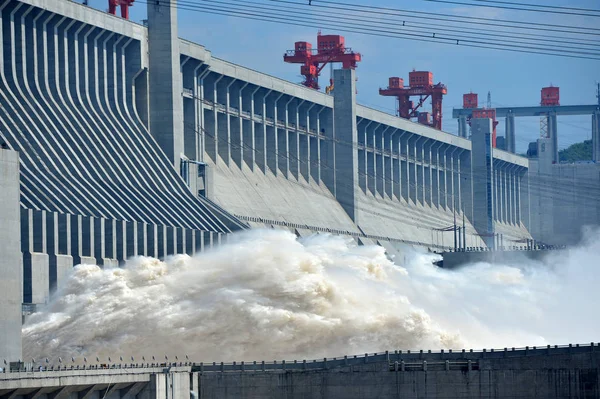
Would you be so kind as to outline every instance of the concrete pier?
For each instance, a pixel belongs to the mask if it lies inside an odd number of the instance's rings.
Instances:
[[[76,359],[77,365],[52,363],[43,365],[43,371],[39,371],[38,364],[27,364],[19,371],[12,369],[0,374],[0,397],[9,397],[17,399],[34,397],[47,398],[66,397],[95,398],[186,399],[199,398],[210,399],[307,398],[356,399],[417,397],[422,398],[475,398],[510,399],[518,397],[537,398],[600,398],[599,371],[600,352],[596,343],[581,345],[572,345],[474,350],[409,351],[401,350],[310,360],[297,360],[214,363],[175,363],[151,364],[129,363],[81,364]]]
[[[23,274],[20,239],[21,235],[19,204],[19,157],[17,152],[6,149],[0,149],[0,252],[1,256],[0,265],[0,359],[21,359],[21,306],[23,295]]]

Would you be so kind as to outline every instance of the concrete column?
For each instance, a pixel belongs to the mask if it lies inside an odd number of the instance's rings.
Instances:
[[[326,186],[327,186],[334,195],[336,191],[336,182],[335,177],[336,173],[335,164],[336,157],[335,148],[335,144],[337,140],[334,135],[334,113],[332,109],[326,108],[320,125],[320,153],[321,177]]]
[[[515,122],[515,118],[513,113],[509,113],[505,119],[505,139],[506,151],[513,153],[517,152],[516,151]]]
[[[48,302],[50,294],[50,286],[49,257],[47,253],[46,222],[46,216],[45,211],[40,211],[21,208],[21,224],[22,228],[21,237],[21,243],[23,255],[23,276],[24,282],[23,301],[27,303],[44,304]]]
[[[410,160],[411,156],[410,151],[410,141],[414,139],[415,135],[409,132],[403,142],[401,140],[400,148],[405,161],[401,165],[402,171],[401,176],[403,180],[401,184],[403,195],[407,203],[414,202],[413,196],[414,192],[411,188],[411,183],[414,184],[414,182],[411,182],[411,164]]]
[[[258,165],[258,158],[261,156],[262,148],[257,146],[257,133],[255,120],[256,108],[256,94],[261,88],[261,86],[257,86],[250,94],[250,124],[248,125],[249,129],[244,128],[244,161],[253,172]],[[240,111],[244,112],[247,110],[243,109]]]
[[[399,130],[394,128],[393,131],[388,134],[388,138],[386,139],[385,160],[385,167],[387,179],[385,185],[387,195],[390,199],[394,199],[395,195],[396,195],[395,178],[394,161],[397,161],[396,157],[394,153],[394,138]]]
[[[497,166],[498,161],[494,161],[495,163],[494,167],[493,180],[494,187],[495,187],[493,200],[494,202],[494,216],[495,220],[499,221],[500,219],[498,211],[500,210],[499,201],[499,197],[498,193],[500,192],[499,175],[499,169]]]
[[[209,128],[208,128],[205,115],[205,80],[206,76],[210,73],[210,69],[206,68],[198,77],[199,85],[199,96],[197,99],[196,97],[197,103],[199,122],[199,127],[197,131],[199,135],[198,142],[198,154],[199,160],[205,162],[205,158],[204,156],[207,150],[206,147],[206,133]],[[214,125],[212,130],[214,132]]]
[[[460,207],[465,216],[471,221],[473,214],[473,180],[471,156],[471,152],[461,149],[460,152],[460,172],[461,178],[460,191]],[[466,240],[463,239],[463,246]]]
[[[0,251],[2,258],[0,265],[0,358],[9,361],[16,361],[22,358],[21,321],[23,294],[23,268],[21,252],[21,226],[19,201],[20,197],[20,168],[18,152],[0,149],[0,226]]]
[[[218,157],[228,166],[230,165],[232,149],[232,133],[230,109],[230,93],[231,87],[236,81],[236,79],[232,79],[225,87],[225,96],[224,103],[225,109],[222,109],[223,113],[217,113],[217,118],[221,120],[218,123],[218,138],[217,143]],[[239,132],[236,132],[236,141],[239,141]],[[221,105],[217,100],[217,106],[220,107]]]
[[[359,186],[365,194],[370,189],[369,182],[369,174],[371,169],[369,161],[370,159],[368,148],[369,150],[368,132],[369,126],[374,122],[369,120],[361,130],[358,136],[359,136],[364,148],[360,155],[359,162]]]
[[[551,140],[552,144],[553,156],[553,163],[559,163],[558,148],[558,143],[557,120],[557,116],[555,112],[548,113],[548,136]]]
[[[212,85],[212,90],[210,90],[210,97],[209,99],[212,103],[212,110],[210,110],[209,115],[205,120],[206,129],[203,133],[204,139],[204,145],[205,151],[209,158],[216,164],[218,159],[218,141],[220,127],[218,113],[218,84],[224,76],[220,75],[213,77],[215,75],[211,73],[210,77],[213,78]]]
[[[467,117],[465,116],[460,116],[458,119],[458,133],[459,137],[468,138],[468,132]]]
[[[254,141],[255,139],[255,157],[256,163],[258,167],[262,172],[266,174],[268,168],[267,157],[267,120],[266,122],[267,114],[267,102],[268,96],[272,93],[272,89],[266,92],[262,98],[262,121],[261,127],[258,132],[255,129]],[[255,108],[252,111],[253,116],[255,113]]]
[[[368,175],[368,187],[374,197],[377,193],[377,173],[378,175],[377,166],[377,130],[382,124],[377,123],[371,133],[367,132],[368,147],[370,150],[367,155],[368,169],[367,173]]]
[[[126,263],[127,255],[127,239],[126,222],[121,220],[116,220],[115,222],[116,230],[115,234],[116,242],[116,254],[119,265],[123,265]]]
[[[202,61],[199,62],[193,61],[187,56],[180,67],[183,88],[187,91],[191,91],[191,94],[182,95],[183,107],[183,116],[184,120],[183,127],[184,136],[183,145],[183,153],[188,159],[199,160],[198,147],[198,139],[200,128],[198,110],[198,85],[197,81],[198,75],[198,71],[202,65]]]
[[[180,59],[177,14],[177,0],[148,2],[147,7],[148,29],[149,77],[150,111],[150,131],[175,168],[178,169],[180,157],[184,150],[183,113],[182,82],[180,71]]]
[[[289,121],[289,111],[290,103],[295,100],[295,97],[290,96],[283,108],[277,109],[281,114],[277,116],[276,123],[276,127],[278,122],[284,124],[284,126],[276,128],[278,149],[278,166],[280,171],[286,179],[290,179],[290,160],[289,137],[288,131]]]
[[[422,198],[422,204],[425,206],[431,204],[430,200],[431,186],[430,180],[428,180],[430,176],[429,175],[427,163],[429,162],[428,156],[430,156],[431,140],[427,138],[423,143],[421,150],[421,164]]]
[[[284,94],[282,93],[277,94],[273,103],[273,125],[271,132],[267,132],[266,140],[267,154],[267,163],[269,168],[276,177],[279,173],[278,158],[279,147],[277,122],[279,113],[278,104],[279,101]]]
[[[310,138],[310,145],[311,171],[311,175],[317,184],[320,184],[321,180],[322,169],[321,158],[321,138],[320,138],[322,126],[321,119],[321,114],[326,108],[321,106],[319,110],[316,115],[315,126],[316,136]]]
[[[249,83],[247,81],[238,88],[235,100],[231,98],[228,104],[229,120],[233,119],[230,127],[231,135],[228,147],[230,148],[231,156],[234,163],[241,169],[244,156],[244,118],[242,118],[242,110],[243,106],[242,101],[243,91]],[[237,108],[237,114],[231,110],[230,105],[233,102]]]
[[[358,151],[353,146],[358,140],[358,136],[356,124],[356,100],[355,71],[351,69],[339,69],[334,71],[334,133],[335,143],[334,147],[335,183],[336,188],[335,193],[336,198],[355,224],[359,223],[357,203],[358,179]]]
[[[94,256],[96,264],[102,266],[104,265],[104,260],[106,256],[105,237],[105,233],[104,229],[105,225],[105,219],[100,217],[91,227],[94,239],[94,245],[92,245],[92,256]]]
[[[458,196],[457,207],[460,212],[463,212],[463,192],[462,188],[463,182],[463,178],[462,173],[463,171],[461,163],[462,163],[462,155],[465,150],[461,148],[458,152],[457,159],[457,172],[456,176],[457,180],[457,194]],[[465,175],[470,177],[470,172]]]
[[[488,247],[492,248],[494,244],[494,239],[493,235],[495,231],[493,204],[494,189],[493,180],[492,132],[493,131],[491,119],[481,119],[472,119],[472,145],[471,158],[473,181],[473,215],[472,222],[475,229],[481,237]]]
[[[508,179],[508,168],[505,163],[501,169],[502,183],[503,210],[502,211],[503,218],[503,222],[509,224],[510,206],[510,197]]]
[[[512,193],[511,202],[512,206],[511,221],[513,225],[518,225],[518,192],[516,174],[519,167],[516,165],[512,165],[510,170],[511,184],[511,195]]]
[[[531,202],[530,198],[529,179],[529,168],[522,170],[518,180],[519,196],[520,200],[519,201],[520,205],[519,209],[520,215],[519,219],[530,232],[531,222],[530,210]]]
[[[448,183],[450,191],[450,196],[448,200],[450,205],[450,209],[455,212],[458,205],[458,197],[456,181],[456,157],[455,153],[460,149],[457,147],[453,147],[449,157],[450,168],[448,172],[449,174],[449,183]]]
[[[385,196],[385,181],[386,177],[384,163],[384,139],[385,133],[389,128],[389,126],[379,126],[384,128],[379,133],[375,130],[374,141],[375,172],[375,185],[376,191],[383,199]]]
[[[506,223],[507,209],[507,203],[506,186],[505,171],[504,169],[507,165],[502,162],[497,165],[499,180],[498,194],[499,200],[497,213],[500,215],[498,221],[502,223]]]
[[[304,177],[307,182],[310,180],[311,166],[310,135],[311,123],[311,119],[310,115],[312,110],[316,104],[312,103],[308,107],[306,111],[306,118],[305,120],[306,132],[299,132],[298,135],[299,155],[299,159],[300,175]]]
[[[446,210],[447,210],[447,175],[446,171],[447,165],[447,154],[451,146],[444,146],[441,155],[440,160],[440,164],[438,173],[440,177],[439,178],[440,203],[440,208]]]
[[[506,172],[507,183],[508,207],[507,223],[514,224],[514,208],[515,210],[514,194],[513,175],[514,165],[509,165]]]
[[[58,245],[56,254],[56,288],[60,289],[66,280],[66,275],[70,272],[74,265],[73,258],[71,255],[71,232],[70,215],[66,214],[58,214],[58,219],[57,223],[58,231]]]
[[[439,168],[440,158],[440,150],[444,143],[442,142],[438,142],[430,147],[430,183],[431,181],[430,199],[431,205],[439,209],[440,203]]]
[[[592,160],[600,163],[600,111],[596,111],[592,116]]]
[[[403,192],[402,184],[404,176],[403,177],[402,171],[403,155],[402,157],[401,146],[402,138],[406,132],[398,129],[392,148],[396,150],[396,158],[393,162],[394,174],[394,191],[398,200],[401,201]]]

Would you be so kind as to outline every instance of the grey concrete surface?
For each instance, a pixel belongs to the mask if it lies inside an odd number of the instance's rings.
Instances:
[[[109,398],[170,399],[190,399],[192,390],[198,388],[190,386],[190,381],[196,376],[189,366],[178,366],[166,365],[162,367],[157,366],[142,368],[89,368],[65,368],[59,371],[38,371],[37,364],[31,372],[8,372],[0,373],[0,397],[9,396],[16,399],[36,397],[45,398],[72,398],[70,397],[101,399]]]
[[[23,270],[20,249],[21,245],[20,240],[19,183],[19,156],[17,152],[4,149],[0,149],[0,277],[0,359],[19,359],[21,355],[21,306],[23,295]]]
[[[548,245],[578,244],[586,235],[585,227],[597,228],[600,224],[600,202],[597,195],[600,190],[600,163],[557,164],[553,164],[548,153],[543,151],[544,147],[551,139],[538,139],[538,158],[531,161],[529,192],[530,190],[531,224],[529,228],[534,238]]]
[[[358,136],[356,122],[356,75],[353,69],[336,69],[334,73],[334,107],[333,111],[334,121],[333,137],[335,141],[333,159],[328,159],[327,164],[335,166],[335,187],[334,192],[335,196],[355,224],[359,224],[357,205],[357,197],[359,189],[358,182],[359,177],[358,170],[358,153],[352,144],[358,142]]]
[[[180,59],[176,0],[152,2],[147,3],[149,62],[150,132],[157,141],[159,145],[176,169],[179,169],[181,156],[184,152],[183,113],[183,104],[181,95],[182,85],[180,70]]]
[[[493,247],[493,236],[495,233],[495,217],[494,200],[496,187],[493,183],[494,167],[492,155],[492,119],[472,119],[472,145],[471,160],[473,180],[473,216],[472,218],[474,226],[488,247]]]
[[[579,345],[472,350],[410,351],[398,351],[315,360],[271,361],[220,363],[112,364],[108,365],[82,364],[78,360],[74,366],[52,362],[41,372],[36,364],[31,364],[29,370],[7,370],[0,374],[0,395],[18,399],[35,397],[124,398],[137,397],[141,399],[242,398],[254,399],[261,398],[399,398],[410,397],[443,399],[460,397],[505,399],[522,398],[600,398],[599,370],[600,354],[597,343]]]

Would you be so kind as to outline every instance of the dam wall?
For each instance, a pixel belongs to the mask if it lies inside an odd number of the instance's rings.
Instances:
[[[537,143],[537,157],[531,160],[531,166],[529,174],[530,183],[530,230],[536,239],[548,245],[577,245],[586,235],[585,228],[598,228],[600,221],[600,163],[596,162],[558,164],[552,163],[551,154],[547,151],[549,139],[539,139]]]
[[[246,219],[255,217],[287,223],[320,227],[401,241],[411,239],[423,248],[450,249],[454,233],[447,230],[455,218],[465,220],[466,240],[471,246],[483,246],[482,233],[473,227],[474,187],[480,171],[472,167],[471,141],[356,104],[354,74],[348,83],[348,90],[342,93],[344,74],[338,74],[339,89],[332,96],[215,58],[202,46],[176,37],[176,8],[149,4],[149,21],[145,27],[67,0],[9,0],[2,5],[1,128],[0,138],[9,148],[21,152],[21,202],[24,208],[225,233],[244,227],[228,211]],[[494,148],[493,159],[497,180],[496,213],[491,216],[508,239],[529,239],[524,210],[528,208],[524,181],[528,172],[528,160]],[[169,81],[169,96],[160,96],[154,83]],[[345,128],[338,120],[352,110]],[[353,159],[351,172],[346,173],[346,160]],[[355,133],[345,136],[347,127]]]
[[[213,57],[205,47],[177,37],[177,8],[160,3],[148,3],[148,27],[66,0],[7,0],[0,3],[0,150],[7,158],[18,152],[19,196],[14,198],[14,186],[1,199],[13,229],[18,219],[20,235],[9,229],[0,242],[0,252],[14,254],[1,279],[23,278],[22,293],[26,313],[47,302],[66,272],[77,263],[95,263],[105,267],[121,265],[132,255],[163,256],[197,251],[237,230],[260,226],[286,228],[300,236],[323,233],[347,236],[360,244],[379,244],[399,260],[408,247],[440,252],[454,247],[455,225],[464,227],[464,245],[483,246],[487,233],[479,229],[474,211],[481,195],[475,190],[483,176],[472,160],[483,155],[472,151],[471,141],[356,104],[355,70],[336,70],[334,97]],[[508,241],[528,239],[528,160],[494,148],[491,155],[497,176],[494,213],[485,214]],[[2,173],[11,173],[14,184],[14,164],[3,160]],[[12,273],[22,266],[22,276]]]
[[[580,345],[454,351],[398,351],[306,361],[263,361],[224,363],[197,363],[168,360],[139,363],[141,359],[113,360],[85,363],[79,357],[67,364],[55,361],[14,364],[0,373],[0,395],[18,399],[34,396],[41,398],[95,398],[188,399],[238,398],[243,399],[268,398],[322,398],[337,399],[398,398],[411,397],[439,399],[452,398],[476,398],[509,399],[522,397],[546,399],[557,398],[600,399],[600,352],[596,343]]]
[[[21,355],[21,326],[19,322],[21,317],[21,306],[23,295],[23,278],[22,259],[20,249],[19,193],[19,158],[16,152],[0,149],[0,252],[3,258],[0,262],[0,359],[18,359]]]
[[[206,60],[203,64],[186,70],[196,70],[199,79],[187,78],[183,68],[184,83],[197,81],[198,87],[184,87],[185,102],[198,98],[197,115],[197,130],[201,133],[202,162],[213,172],[208,196],[243,219],[257,217],[304,225],[304,220],[322,219],[321,225],[338,230],[349,230],[401,240],[413,239],[421,247],[443,249],[452,246],[453,232],[443,231],[452,226],[455,213],[460,222],[464,213],[468,245],[484,246],[480,233],[473,226],[473,187],[481,172],[471,166],[471,142],[467,140],[371,109],[356,104],[356,142],[344,139],[343,133],[334,129],[333,118],[335,111],[334,98],[344,95],[339,91],[330,96],[210,57],[205,53]],[[496,194],[493,198],[496,211],[493,215],[498,231],[514,241],[530,238],[526,225],[528,206],[526,180],[528,160],[493,148]],[[336,151],[350,146],[356,158],[356,171],[349,181],[344,181],[336,167]],[[286,208],[290,199],[280,200],[276,193],[297,193],[292,207]],[[335,194],[350,187],[356,188],[352,197]],[[351,201],[357,222],[345,211]],[[186,51],[190,54],[193,44],[186,42]],[[329,210],[325,217],[315,208]]]

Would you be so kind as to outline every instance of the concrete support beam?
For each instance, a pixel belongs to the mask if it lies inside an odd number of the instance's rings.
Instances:
[[[361,126],[358,135],[358,141],[365,148],[359,152],[359,186],[365,194],[370,188],[369,185],[369,170],[371,169],[369,166],[369,161],[368,148],[369,146],[367,137],[369,136],[369,127],[373,122],[369,120]]]
[[[23,302],[28,303],[43,304],[48,302],[50,293],[50,272],[49,259],[46,248],[46,233],[45,212],[21,208],[21,248],[23,255]]]
[[[592,116],[592,161],[600,163],[600,111],[596,111]]]
[[[326,108],[319,106],[319,109],[316,113],[314,124],[315,132],[316,130],[317,136],[315,137],[309,137],[310,157],[311,161],[310,165],[311,169],[310,172],[311,176],[318,185],[321,181],[322,172],[321,153],[321,131],[322,127],[321,116],[323,112]]]
[[[354,223],[359,224],[357,202],[358,180],[358,153],[354,146],[358,139],[356,120],[356,100],[355,71],[351,69],[339,69],[334,71],[334,83],[335,87],[334,98],[334,136],[335,140],[334,151],[335,185],[335,196]]]
[[[67,215],[55,213],[48,213],[46,219],[47,219],[48,243],[49,267],[49,274],[50,292],[51,294],[56,290],[62,287],[68,274],[73,267],[73,258],[70,254],[70,235],[68,231]]]
[[[509,113],[505,120],[505,141],[506,151],[513,153],[516,153],[516,145],[515,118],[513,113]]]
[[[0,264],[0,359],[7,359],[7,361],[15,361],[22,358],[21,323],[21,304],[23,300],[23,270],[21,254],[21,228],[19,203],[20,197],[20,169],[18,152],[0,149],[0,226],[0,253],[2,253],[2,260]]]
[[[557,120],[557,116],[555,112],[553,112],[548,114],[548,137],[551,139],[553,155],[552,159],[553,163],[559,163],[558,150],[558,141]]]
[[[472,223],[477,232],[488,247],[492,248],[494,245],[494,235],[495,230],[494,215],[494,206],[493,199],[494,195],[493,172],[494,168],[492,154],[492,123],[491,119],[482,119],[472,119],[472,147],[471,156],[473,183],[473,214]]]
[[[470,220],[472,220],[473,214],[473,206],[474,202],[473,191],[474,183],[472,173],[473,168],[472,165],[471,152],[461,150],[460,155],[460,163],[461,183],[460,187],[461,191],[461,201],[460,203],[461,209],[464,214]]]
[[[277,152],[278,166],[279,170],[287,180],[290,178],[290,148],[288,130],[289,123],[290,105],[295,99],[295,97],[289,96],[286,102],[282,101],[283,106],[277,109],[279,113],[277,116],[276,122],[277,142],[278,148]]]
[[[176,0],[147,3],[148,30],[149,73],[150,115],[150,131],[175,168],[179,168],[180,157],[184,150],[183,113],[182,84],[180,69],[180,59]]]
[[[320,152],[319,150],[321,169],[321,178],[330,191],[335,195],[336,189],[335,175],[336,173],[335,167],[336,155],[334,147],[336,140],[334,134],[334,113],[330,108],[325,108],[320,123],[320,128],[319,132],[320,136]]]
[[[460,116],[458,119],[458,133],[459,137],[468,138],[468,130],[467,117],[465,116]]]
[[[277,123],[278,117],[280,113],[279,101],[283,97],[284,93],[273,93],[272,106],[270,107],[271,111],[269,116],[273,121],[273,126],[267,126],[266,141],[267,164],[272,173],[277,176],[279,173],[279,161],[278,157],[279,149],[279,145]]]

